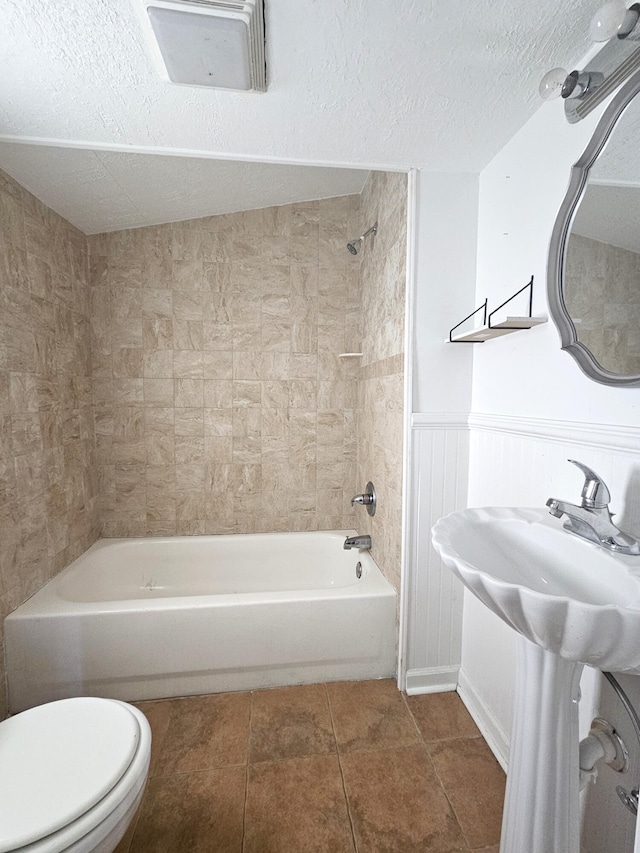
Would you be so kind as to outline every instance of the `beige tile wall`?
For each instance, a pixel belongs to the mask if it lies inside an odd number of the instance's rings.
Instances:
[[[576,326],[578,339],[590,349],[603,367],[614,373],[633,375],[640,374],[640,254],[572,233],[568,242],[565,278],[565,300],[571,317],[581,320]]]
[[[363,508],[358,508],[357,525],[360,532],[370,532],[373,542],[372,555],[396,590],[400,590],[404,384],[404,326],[405,318],[407,181],[405,174],[373,172],[362,193],[362,213],[364,230],[378,220],[378,234],[363,248],[361,265],[362,363],[360,374],[358,420],[358,482],[360,491],[372,479],[377,491],[378,505],[376,514],[372,519]]]
[[[374,535],[374,556],[389,579],[399,588],[403,326],[406,195],[404,176],[373,174],[361,197],[343,197],[87,238],[0,172],[0,599],[3,617],[84,550],[102,533],[107,536],[326,529],[355,526]],[[380,507],[373,523],[360,507],[355,514],[348,502],[372,478],[379,490]],[[378,217],[381,231],[356,259],[347,252],[346,244]],[[362,349],[364,359],[339,359],[338,354]],[[7,705],[0,677],[0,715]]]
[[[89,346],[87,254],[85,236],[45,206],[4,173],[0,172],[0,632],[6,615],[94,542],[99,532],[94,458]],[[0,670],[0,719],[6,714],[4,673]]]
[[[103,533],[107,536],[249,532],[338,528],[354,524],[349,500],[356,490],[357,361],[338,359],[338,353],[359,348],[359,260],[346,251],[346,242],[360,231],[360,197],[350,196],[89,237],[91,264],[91,308],[93,393]]]

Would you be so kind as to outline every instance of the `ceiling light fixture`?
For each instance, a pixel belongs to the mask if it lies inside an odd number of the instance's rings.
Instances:
[[[161,76],[173,83],[240,91],[266,91],[263,0],[142,0],[140,17],[155,61]]]
[[[548,100],[561,96],[565,101],[565,116],[570,123],[576,123],[586,116],[634,72],[640,67],[640,3],[635,3],[628,8],[624,0],[610,0],[595,13],[590,26],[590,37],[597,42],[607,42],[583,70],[575,70],[569,73],[564,68],[554,68],[543,77],[539,87],[541,97]]]

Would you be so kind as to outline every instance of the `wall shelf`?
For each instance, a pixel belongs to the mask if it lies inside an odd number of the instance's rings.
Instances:
[[[444,343],[482,343],[487,340],[546,323],[547,317],[532,317],[533,283],[534,279],[533,275],[529,282],[491,312],[487,313],[488,300],[486,298],[484,303],[451,329]],[[501,309],[529,288],[529,304],[527,316],[508,316],[500,322],[492,324],[492,317]],[[455,330],[481,311],[483,312],[483,325],[467,331],[454,334]]]
[[[487,340],[546,323],[548,319],[530,317],[508,316],[503,322],[492,326],[486,325],[458,334],[446,339],[445,342],[450,342],[454,343],[459,342],[483,342]]]

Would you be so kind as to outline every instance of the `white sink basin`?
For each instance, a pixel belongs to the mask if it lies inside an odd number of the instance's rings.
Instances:
[[[479,508],[465,510],[440,519],[432,530],[433,544],[445,563],[484,604],[528,640],[566,660],[589,664],[600,669],[640,674],[640,557],[616,555],[565,531],[560,520],[552,517],[546,509]]]

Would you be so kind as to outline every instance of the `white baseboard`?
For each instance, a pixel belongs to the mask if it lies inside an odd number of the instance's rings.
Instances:
[[[467,677],[463,670],[460,670],[458,678],[458,692],[461,698],[493,753],[505,772],[507,772],[509,751],[509,737]]]
[[[432,668],[408,670],[406,676],[405,690],[408,695],[415,695],[429,693],[455,691],[457,687],[459,667],[455,666],[452,667],[436,667]]]

